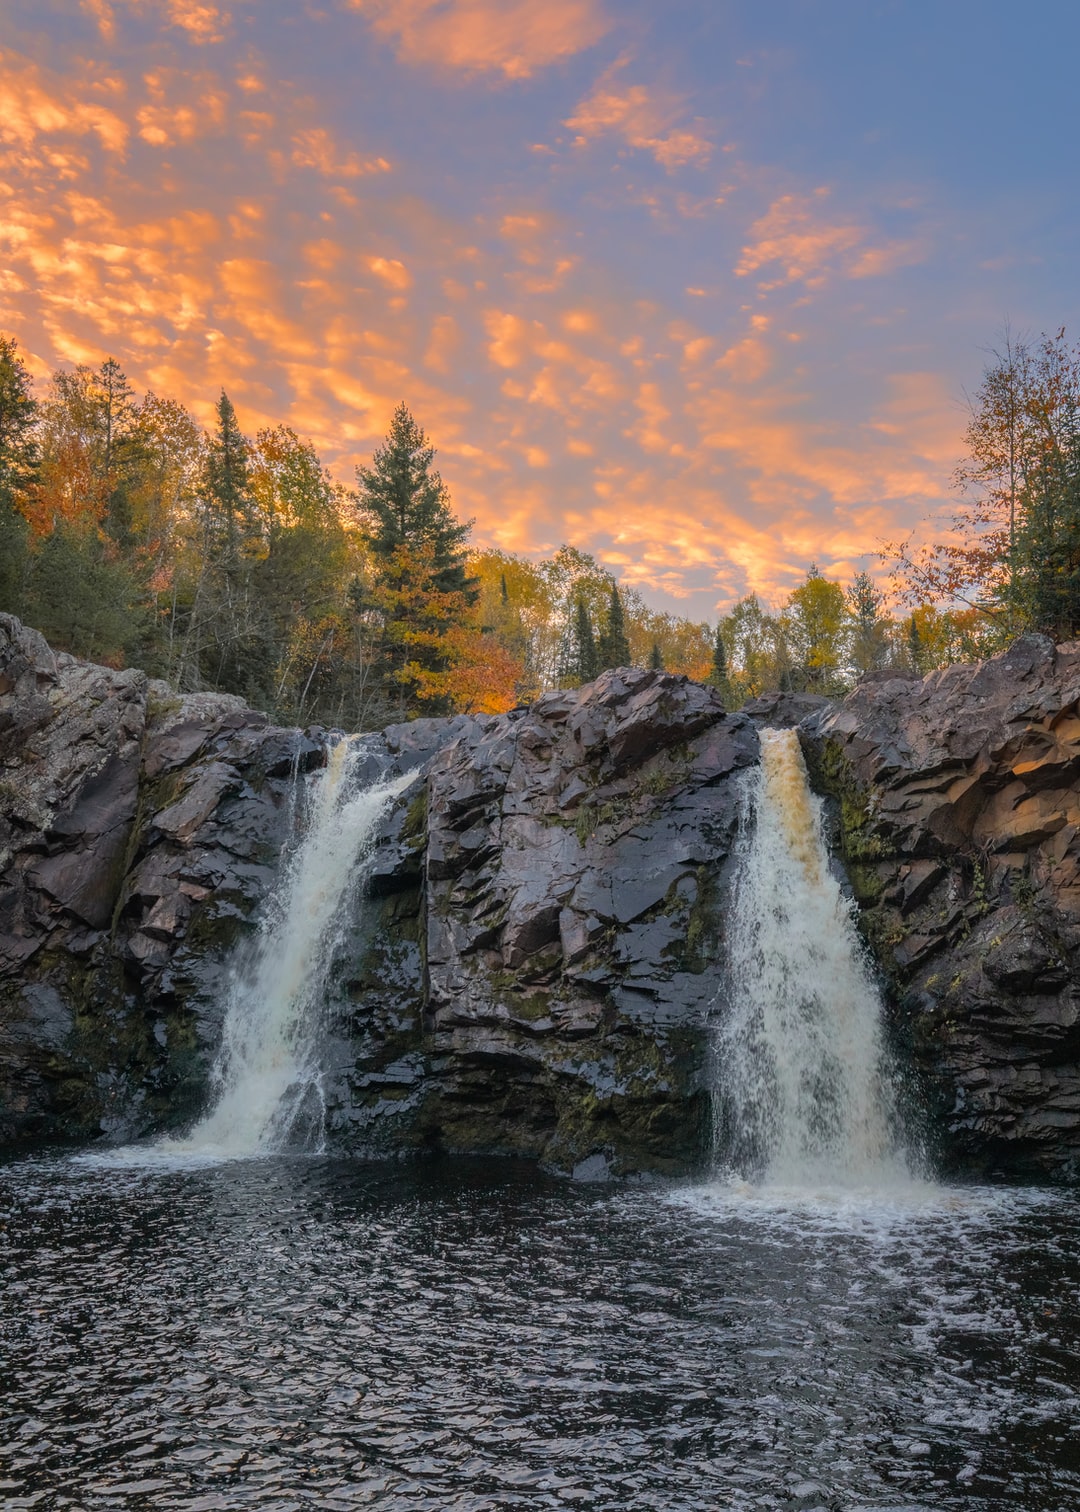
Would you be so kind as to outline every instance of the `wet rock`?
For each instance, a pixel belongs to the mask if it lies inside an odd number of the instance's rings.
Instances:
[[[919,1069],[936,1107],[946,1157],[958,1164],[1016,1174],[1074,1176],[1080,1162],[1080,816],[1080,643],[1055,646],[1045,637],[1027,636],[1002,655],[977,665],[949,667],[920,680],[881,675],[860,685],[841,706],[814,714],[800,726],[815,783],[836,798],[838,833],[868,939],[887,975],[898,1042]]]

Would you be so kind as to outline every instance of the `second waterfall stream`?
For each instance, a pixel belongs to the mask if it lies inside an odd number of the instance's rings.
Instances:
[[[358,787],[358,769],[367,753],[361,740],[341,740],[330,748],[326,766],[306,781],[302,836],[284,866],[252,947],[238,956],[227,988],[222,1042],[213,1074],[212,1102],[209,1111],[184,1139],[162,1141],[158,1147],[163,1153],[212,1158],[238,1158],[296,1148],[316,1149],[321,1145],[324,1110],[320,1058],[332,975],[354,901],[363,863],[390,802],[413,780],[413,774]]]
[[[762,731],[760,765],[748,779],[729,933],[730,1002],[717,1047],[719,1138],[725,1158],[740,1176],[782,1187],[889,1185],[909,1177],[908,1163],[897,1150],[895,1096],[884,1050],[881,1000],[856,930],[850,906],[830,868],[822,827],[821,801],[811,792],[796,731]]]

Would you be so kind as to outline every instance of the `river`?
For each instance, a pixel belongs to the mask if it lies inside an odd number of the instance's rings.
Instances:
[[[312,1156],[169,1166],[43,1155],[0,1166],[0,1492],[4,1508],[199,1512],[233,1508],[469,1512],[506,1508],[681,1509],[1019,1509],[1048,1512],[1080,1506],[1079,1202],[1073,1193],[991,1188],[898,1190],[892,1197],[768,1192],[732,1185],[576,1185],[510,1162],[339,1163]]]

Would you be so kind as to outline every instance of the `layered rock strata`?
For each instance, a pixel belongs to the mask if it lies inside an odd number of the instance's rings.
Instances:
[[[814,715],[801,727],[815,782],[836,798],[840,846],[858,901],[867,938],[888,979],[901,1057],[918,1071],[933,1103],[932,1124],[947,1162],[968,1168],[1075,1178],[1080,1164],[1080,642],[1057,647],[1040,637],[1024,637],[1005,654],[979,665],[950,667],[918,681],[882,674],[862,684],[839,708]]]

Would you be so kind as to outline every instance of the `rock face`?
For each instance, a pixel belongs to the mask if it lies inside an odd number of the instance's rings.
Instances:
[[[932,1093],[944,1153],[954,1164],[1018,1174],[1077,1177],[1080,1165],[1080,642],[1057,647],[1042,637],[1025,637],[1002,656],[975,666],[953,666],[917,682],[884,675],[864,683],[838,709],[819,712],[800,727],[816,784],[837,799],[840,843],[870,943],[889,980],[897,1037]]]
[[[392,812],[376,847],[343,961],[327,1077],[330,1135],[339,1148],[364,1151],[420,1147],[533,1154],[564,1168],[685,1170],[703,1152],[709,1127],[704,1023],[722,982],[722,896],[738,807],[733,775],[757,756],[752,720],[726,714],[713,691],[661,673],[609,673],[579,693],[558,693],[503,717],[416,722],[371,738],[372,769],[406,770],[426,763],[426,783]],[[0,615],[0,1141],[135,1136],[187,1121],[199,1110],[221,1025],[222,978],[230,952],[266,896],[293,823],[293,782],[325,759],[322,735],[277,729],[230,697],[178,696],[136,672],[117,672],[54,655],[37,634]]]
[[[413,858],[380,868],[374,881],[387,896],[383,912],[368,911],[368,948],[353,952],[363,969],[347,1099],[332,1111],[339,1139],[370,1145],[381,1122],[383,1140],[534,1155],[562,1168],[685,1170],[701,1157],[709,1134],[704,1023],[721,985],[723,872],[737,823],[737,794],[729,777],[756,758],[757,734],[742,716],[727,716],[713,691],[663,673],[609,672],[579,693],[548,693],[528,710],[473,723],[430,762],[424,808],[404,820],[406,858],[412,832]],[[355,1043],[387,1014],[387,982],[398,992],[385,1037],[393,1059],[373,1041],[357,1060]]]
[[[723,1008],[724,918],[739,811],[738,773],[757,759],[759,725],[798,725],[815,785],[826,794],[867,938],[883,969],[898,1053],[920,1076],[947,1161],[967,1168],[1074,1178],[1080,1173],[1080,648],[1027,637],[998,659],[910,680],[879,674],[839,705],[779,694],[727,715],[712,690],[662,673],[623,670],[503,716],[416,721],[367,738],[371,772],[424,771],[386,819],[364,876],[337,972],[326,1057],[327,1128],[334,1148],[363,1154],[429,1148],[530,1155],[578,1173],[690,1170],[708,1146],[707,1019]],[[223,972],[267,896],[297,819],[297,784],[325,761],[326,733],[278,729],[231,697],[177,696],[137,672],[97,668],[51,652],[39,635],[0,615],[0,1142],[135,1137],[189,1122],[201,1110],[221,1026]]]

